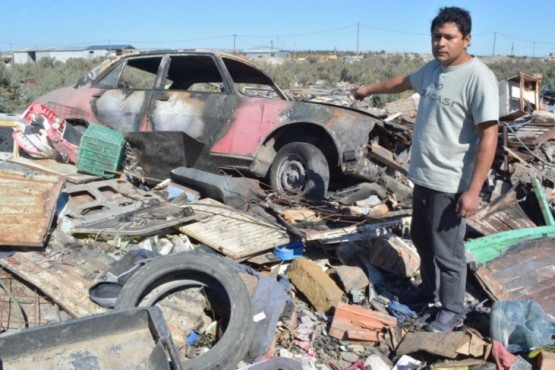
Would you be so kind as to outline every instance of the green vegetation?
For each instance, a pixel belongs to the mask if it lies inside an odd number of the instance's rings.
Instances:
[[[314,53],[294,54],[295,60],[302,57],[303,61],[287,61],[279,65],[256,62],[272,76],[281,88],[291,89],[313,85],[317,82],[324,82],[323,87],[336,89],[339,82],[354,84],[370,83],[383,80],[398,74],[407,74],[426,62],[429,57],[417,54],[389,54],[382,52],[364,54],[360,60],[353,61],[353,55],[338,56],[334,61],[331,53],[325,54]],[[81,78],[102,61],[98,60],[70,59],[65,63],[57,62],[51,59],[43,59],[34,64],[16,65],[0,65],[0,112],[9,113],[21,111],[37,97],[58,87],[73,85]],[[542,88],[549,86],[555,90],[555,59],[517,57],[483,57],[481,58],[494,72],[499,80],[511,77],[521,72],[531,75],[539,74],[543,76]],[[406,93],[399,95],[377,95],[372,97],[372,106],[379,107],[388,102],[410,95]]]
[[[89,61],[84,59],[70,59],[65,63],[55,61],[49,58],[39,60],[36,64],[28,64],[0,65],[0,113],[10,113],[19,112],[23,110],[40,95],[60,87],[74,85],[81,77],[86,76],[89,71],[95,66],[100,63],[100,60]]]

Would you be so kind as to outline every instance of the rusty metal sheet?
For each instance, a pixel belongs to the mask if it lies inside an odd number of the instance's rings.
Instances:
[[[67,238],[56,230],[50,239],[47,248],[43,251],[35,251],[17,252],[10,256],[0,259],[0,265],[38,289],[66,311],[71,317],[82,317],[107,311],[89,299],[88,288],[96,282],[109,268],[114,261],[109,255],[96,248],[78,244],[67,246],[58,240]]]
[[[487,286],[491,286],[490,293],[493,292],[496,299],[530,300],[537,301],[550,316],[555,317],[555,256],[553,252],[555,245],[555,239],[542,239],[517,244],[508,249],[504,254],[490,261],[486,266],[489,278],[480,282]]]
[[[2,286],[0,290],[0,323],[2,330],[8,333],[14,333],[26,328],[39,326],[54,322],[60,321],[60,308],[50,300],[44,294],[6,270],[0,268],[0,282]]]
[[[61,177],[21,172],[12,170],[0,170],[0,212],[2,219],[0,226],[0,246],[9,246],[43,247],[50,228],[56,207],[56,203],[64,183]]]
[[[180,231],[205,244],[223,254],[237,260],[252,256],[290,242],[290,238],[285,230],[276,225],[271,224],[234,209],[214,200],[207,198],[201,201],[188,203],[200,220],[200,221],[179,227]]]

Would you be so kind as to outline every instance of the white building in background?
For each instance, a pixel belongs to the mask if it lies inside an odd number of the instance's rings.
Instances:
[[[61,47],[39,48],[27,48],[13,51],[12,63],[17,64],[34,63],[43,58],[51,58],[57,61],[64,62],[71,58],[94,59],[98,57],[105,57],[116,56],[137,51],[132,45],[94,45],[83,48],[84,47]]]

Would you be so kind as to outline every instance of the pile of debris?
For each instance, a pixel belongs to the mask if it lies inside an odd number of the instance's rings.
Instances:
[[[171,178],[155,185],[122,171],[81,171],[73,146],[61,149],[76,165],[45,159],[12,156],[0,164],[0,192],[3,221],[0,231],[2,254],[0,359],[7,368],[26,369],[41,363],[44,367],[96,369],[132,368],[173,369],[452,369],[551,369],[555,364],[552,336],[555,313],[555,256],[552,252],[555,224],[553,217],[555,116],[542,110],[538,95],[508,98],[508,111],[502,116],[499,153],[482,195],[483,208],[469,223],[467,239],[468,265],[471,272],[467,287],[467,318],[462,329],[449,333],[431,333],[421,330],[438,307],[414,307],[410,298],[418,288],[420,260],[407,234],[410,226],[410,186],[406,178],[413,121],[416,113],[414,98],[388,105],[381,134],[371,145],[369,159],[377,164],[378,181],[337,186],[320,202],[277,194],[253,179],[216,174],[183,167],[173,169]],[[523,93],[539,81],[529,76],[520,75],[506,84],[523,84]],[[125,156],[124,140],[111,136]]]

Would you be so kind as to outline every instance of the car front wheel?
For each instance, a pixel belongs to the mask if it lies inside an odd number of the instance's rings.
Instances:
[[[295,142],[286,145],[278,151],[270,169],[270,185],[281,194],[301,195],[312,199],[319,200],[323,198],[328,187],[330,174],[327,161],[323,153],[315,146],[311,144],[302,142]]]

